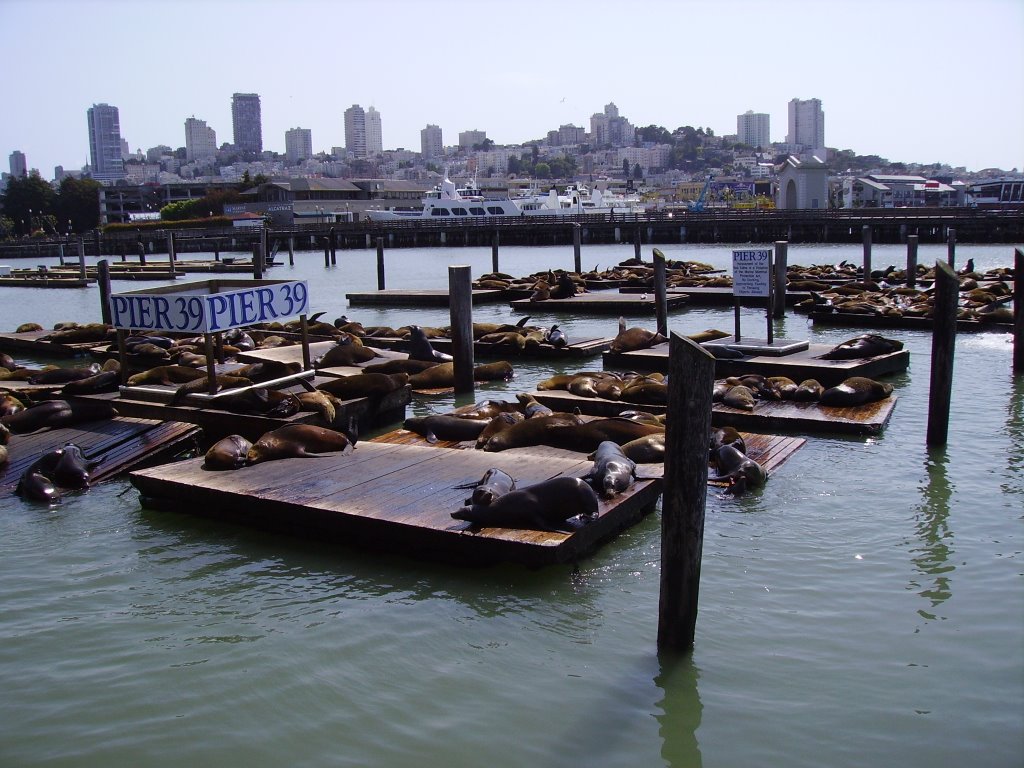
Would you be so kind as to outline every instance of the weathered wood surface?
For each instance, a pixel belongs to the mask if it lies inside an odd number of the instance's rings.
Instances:
[[[558,349],[548,343],[520,349],[516,346],[483,342],[478,340],[474,342],[474,356],[492,359],[503,359],[508,357],[553,359],[594,357],[608,350],[613,339],[608,337],[582,339],[573,341],[570,336],[570,344]],[[409,342],[405,339],[377,337],[363,340],[365,345],[377,348],[400,350]],[[436,338],[429,341],[435,350],[451,354],[451,340],[447,338]]]
[[[897,317],[841,312],[814,312],[807,314],[815,325],[899,329],[932,331],[935,323],[932,317]],[[956,332],[1000,332],[1011,333],[1014,329],[1012,323],[984,322],[973,320],[956,320]]]
[[[48,288],[83,288],[95,283],[95,279],[75,277],[49,276],[40,274],[36,275],[26,275],[15,277],[0,277],[0,287],[25,287]]]
[[[0,351],[10,352],[14,351],[23,352],[45,356],[70,357],[82,354],[90,354],[93,349],[99,348],[106,349],[111,343],[113,338],[106,341],[73,343],[49,341],[42,338],[54,332],[52,328],[20,333],[10,332],[0,332]]]
[[[478,481],[489,467],[498,467],[510,473],[522,488],[559,475],[584,475],[593,463],[584,458],[533,457],[366,441],[347,454],[336,453],[317,458],[276,460],[224,473],[203,470],[200,458],[131,473],[131,481],[145,498],[165,506],[298,533],[335,536],[345,543],[446,559],[452,562],[481,564],[507,560],[535,566],[568,561],[590,552],[598,543],[639,519],[651,509],[661,491],[659,479],[643,480],[615,500],[601,501],[598,520],[571,533],[491,528],[471,532],[467,523],[453,519],[450,513],[460,508],[470,492],[454,486]]]
[[[706,287],[668,286],[667,291],[667,296],[687,295],[689,306],[732,306],[734,299],[733,289],[728,287]],[[785,295],[785,304],[791,306],[811,297],[808,291],[787,291]],[[621,293],[631,295],[654,292],[652,287],[624,286],[619,289]],[[741,297],[741,306],[766,306],[767,298],[753,297]]]
[[[637,295],[624,293],[594,292],[583,293],[569,298],[532,301],[528,298],[514,300],[509,303],[513,310],[529,313],[560,312],[568,312],[602,314],[641,313],[656,315],[657,305],[652,288],[650,293]],[[679,309],[686,305],[689,297],[685,294],[669,294],[666,300],[668,310]]]
[[[811,344],[807,350],[783,356],[748,356],[734,360],[716,359],[715,372],[717,378],[754,373],[770,376],[786,376],[797,382],[810,378],[816,379],[824,386],[835,386],[850,376],[863,376],[873,378],[906,370],[909,365],[909,350],[904,350],[874,357],[849,360],[823,360],[819,358],[833,346],[821,344]],[[604,368],[665,373],[668,369],[668,343],[663,343],[648,349],[622,353],[605,352],[603,356]]]
[[[423,290],[385,289],[372,292],[354,293],[345,294],[349,306],[365,306],[372,305],[395,306],[449,306],[449,294],[447,290]],[[507,292],[499,290],[473,290],[472,295],[472,304],[500,303],[507,300]]]
[[[12,493],[26,469],[43,454],[72,442],[80,447],[89,459],[103,459],[91,474],[91,482],[98,482],[111,478],[139,464],[153,460],[197,437],[200,429],[192,424],[133,418],[121,415],[114,418],[59,428],[44,428],[29,434],[12,435],[8,444],[9,461],[0,467],[0,487],[3,493]]]

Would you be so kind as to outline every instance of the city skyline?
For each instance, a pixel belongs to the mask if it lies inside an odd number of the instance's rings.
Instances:
[[[251,48],[214,44],[217,35],[173,35],[176,62],[201,61],[205,76],[168,71],[166,57],[134,55],[117,77],[101,77],[102,68],[73,66],[73,50],[92,34],[96,18],[106,18],[103,40],[124,39],[124,51],[106,44],[96,57],[125,53],[145,35],[167,33],[167,10],[190,5],[190,18],[233,39],[261,41],[267,46],[324,38],[322,24],[304,25],[302,20],[331,18],[332,3],[200,2],[130,4],[124,1],[6,0],[0,4],[0,25],[24,31],[6,44],[8,58],[32,63],[32,77],[8,79],[6,119],[0,123],[0,152],[24,151],[28,165],[50,179],[57,164],[75,170],[90,160],[83,115],[92,104],[107,103],[119,108],[121,135],[134,151],[160,145],[183,146],[181,126],[190,115],[200,116],[224,141],[232,135],[231,94],[260,94],[264,148],[284,154],[285,131],[296,124],[312,129],[315,153],[344,145],[344,110],[353,104],[375,105],[384,123],[384,148],[419,151],[424,125],[438,125],[446,138],[478,128],[497,144],[521,144],[569,123],[589,129],[591,116],[612,102],[634,126],[705,127],[719,135],[735,133],[737,116],[749,110],[770,115],[771,142],[784,142],[790,100],[819,99],[828,120],[825,145],[909,163],[940,162],[974,171],[989,167],[1024,169],[1024,55],[1016,41],[1024,25],[1024,4],[1011,0],[831,3],[826,7],[808,2],[643,3],[628,10],[610,2],[543,4],[531,2],[493,11],[509,14],[509,24],[485,25],[463,0],[441,2],[449,13],[402,0],[345,3],[345,28],[376,29],[386,18],[389,36],[352,35],[339,61],[334,45],[309,42],[289,65]],[[457,89],[432,79],[430,61],[445,61],[445,72],[461,72]],[[352,76],[319,81],[299,74],[339,66]],[[458,66],[459,53],[476,50],[487,66]],[[276,23],[271,12],[297,20],[295,24]],[[994,61],[998,71],[987,71],[981,61]],[[528,36],[517,20],[530,19]]]

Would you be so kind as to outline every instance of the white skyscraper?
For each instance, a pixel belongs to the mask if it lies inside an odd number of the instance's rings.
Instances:
[[[206,121],[197,119],[193,117],[185,119],[185,138],[186,160],[190,162],[204,160],[212,158],[216,155],[217,148],[215,131],[207,126]]]
[[[344,112],[345,150],[357,158],[365,158],[367,154],[366,114],[360,105],[354,104]]]
[[[745,113],[737,116],[737,142],[756,148],[767,150],[770,143],[770,116],[766,113],[754,113],[751,109]]]
[[[313,153],[312,150],[311,129],[294,128],[287,131],[285,135],[286,159],[288,164],[292,165],[311,158]]]
[[[380,114],[372,105],[365,114],[366,154],[371,157],[381,154],[383,150],[381,118]]]
[[[425,128],[421,130],[421,153],[425,160],[433,159],[441,157],[444,153],[442,131],[440,127],[429,123]]]
[[[91,161],[90,170],[92,177],[98,181],[107,182],[124,178],[125,174],[119,123],[119,115],[118,108],[104,103],[94,105],[87,110]]]
[[[15,150],[9,154],[10,176],[21,178],[27,175],[27,162],[25,154],[19,150]]]
[[[824,116],[819,99],[800,100],[795,98],[788,103],[788,126],[787,143],[802,145],[807,151],[812,152],[819,150],[824,151],[825,144],[824,135]]]

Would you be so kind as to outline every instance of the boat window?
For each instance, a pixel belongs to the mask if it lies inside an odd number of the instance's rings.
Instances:
[[[481,207],[471,207],[469,210],[471,215],[476,216],[481,216],[486,215],[485,210]]]
[[[435,208],[431,212],[431,216],[445,216],[449,215],[447,209]]]
[[[487,213],[494,215],[503,215],[504,212],[501,207],[495,206],[487,206]]]
[[[452,215],[461,216],[466,216],[467,212],[465,208],[459,207],[453,207],[451,210]]]

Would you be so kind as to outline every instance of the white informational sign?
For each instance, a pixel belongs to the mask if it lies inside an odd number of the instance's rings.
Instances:
[[[242,289],[211,292],[202,289],[167,292],[144,292],[110,295],[111,324],[119,329],[134,330],[154,330],[193,333],[215,333],[256,323],[269,322],[308,313],[309,295],[306,281],[276,281]]]
[[[733,259],[733,292],[735,297],[768,297],[770,293],[770,268],[772,251],[767,248],[757,250],[736,250],[732,251]]]

